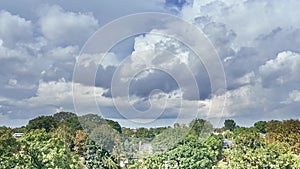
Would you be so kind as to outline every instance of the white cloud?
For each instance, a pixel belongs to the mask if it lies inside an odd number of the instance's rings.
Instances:
[[[235,41],[235,46],[244,46],[253,45],[254,40],[260,35],[267,32],[271,32],[274,28],[279,27],[285,28],[298,27],[300,26],[298,21],[299,11],[297,9],[300,4],[300,2],[296,0],[292,0],[287,3],[287,2],[283,0],[273,1],[250,1],[242,0],[244,1],[224,0],[193,0],[193,6],[186,6],[183,11],[196,11],[192,15],[188,13],[183,13],[183,17],[189,18],[190,21],[196,18],[203,17],[207,18],[211,22],[216,22],[225,24],[229,29],[231,29],[238,35]]]
[[[0,39],[2,39],[3,43],[4,46],[9,47],[15,47],[18,42],[23,42],[30,41],[32,38],[33,30],[33,26],[31,22],[17,15],[13,15],[7,11],[1,10],[0,13]]]
[[[48,82],[40,81],[35,96],[21,100],[20,100],[15,103],[10,103],[18,106],[27,107],[33,109],[50,106],[56,109],[62,109],[72,111],[74,111],[74,106],[73,99],[80,102],[74,102],[79,104],[75,107],[79,108],[79,113],[94,112],[94,113],[98,112],[98,108],[95,106],[95,102],[101,106],[112,106],[113,104],[111,98],[106,98],[102,96],[106,90],[102,88],[98,87],[91,86],[87,86],[77,83],[68,82],[63,79],[56,81],[50,81]],[[52,111],[47,113],[53,113]],[[74,86],[74,91],[72,90]]]
[[[236,81],[237,84],[240,85],[250,84],[254,82],[255,80],[255,74],[252,70],[252,72],[246,74],[240,78],[237,78]]]
[[[79,56],[76,57],[76,64],[85,68],[102,65],[104,68],[108,66],[115,66],[118,64],[118,60],[116,55],[114,53],[108,52],[110,53],[102,54],[104,53],[98,54],[88,54],[84,53]]]
[[[181,16],[203,29],[215,46],[223,61],[230,89],[224,94],[213,96],[206,95],[206,100],[195,100],[197,94],[193,89],[188,93],[185,89],[191,89],[190,73],[184,66],[188,65],[198,77],[199,88],[210,94],[208,79],[201,78],[206,72],[194,56],[172,38],[164,37],[156,34],[171,34],[180,29],[184,29],[182,25],[171,24],[166,26],[164,30],[152,30],[153,34],[136,37],[134,45],[134,50],[129,61],[124,63],[120,76],[128,80],[138,71],[147,65],[158,66],[170,70],[181,83],[183,97],[182,102],[184,115],[193,115],[193,105],[200,105],[199,113],[201,117],[216,118],[239,118],[243,121],[254,121],[261,118],[265,119],[293,117],[299,108],[300,58],[299,38],[300,34],[299,9],[300,2],[296,0],[261,1],[209,0],[195,0],[192,6],[185,6],[181,12]],[[115,5],[115,1],[101,1],[101,10],[97,9],[100,2],[93,1],[91,7],[74,4],[71,8],[67,2],[59,2],[60,7],[56,5],[40,8],[39,16],[27,17],[34,14],[27,14],[17,11],[8,12],[3,10],[0,13],[0,53],[1,67],[0,92],[4,93],[0,98],[3,112],[7,111],[12,112],[9,118],[0,116],[2,120],[0,124],[5,124],[15,116],[22,117],[30,117],[41,112],[50,113],[57,110],[73,110],[72,84],[71,80],[75,59],[80,47],[99,26],[99,22],[104,23],[114,18],[143,9],[152,10],[161,10],[163,1],[158,0],[140,3],[135,0],[131,2],[119,2],[119,7],[106,8]],[[95,111],[94,106],[95,101],[99,106],[112,109],[113,105],[111,98],[102,96],[110,86],[110,78],[106,77],[112,74],[120,61],[117,55],[110,52],[102,61],[103,55],[83,55],[78,61],[81,66],[91,68],[80,75],[84,78],[91,76],[90,70],[96,70],[100,63],[105,74],[99,76],[102,81],[100,87],[95,88],[86,84],[73,83],[77,90],[77,97],[83,112]],[[166,86],[173,90],[169,93],[164,95],[160,93],[151,97],[154,108],[161,109],[162,101],[177,92],[177,88],[170,87],[158,73],[153,78],[153,70],[148,70],[134,77],[138,80],[150,78],[136,87],[146,92],[147,86],[161,88]],[[179,98],[169,99],[165,109],[170,111],[169,116],[176,116],[179,109]],[[115,98],[122,108],[129,104],[128,98],[121,95]],[[221,114],[223,101],[223,97],[227,97],[224,114]],[[123,91],[124,87],[120,83],[117,90]],[[188,38],[193,39],[195,34],[187,34]],[[134,6],[140,9],[129,9],[128,6]],[[8,93],[13,90],[20,90],[20,92]],[[140,102],[137,96],[135,102]],[[166,50],[172,51],[171,55]]]
[[[289,93],[288,98],[284,101],[280,103],[286,104],[290,104],[294,102],[300,102],[300,91],[296,90],[294,90],[290,92]]]
[[[292,101],[296,102],[300,102],[300,91],[296,90],[293,90],[293,91],[289,93],[289,96]]]
[[[90,36],[96,31],[99,26],[97,21],[91,13],[77,13],[64,11],[60,6],[48,6],[41,9],[40,12],[39,24],[41,31],[46,38],[52,43],[57,44],[83,44],[88,38]]]
[[[49,59],[58,61],[61,60],[59,61],[74,59],[75,61],[75,56],[78,54],[79,48],[78,46],[68,46],[64,47],[57,47],[49,51],[48,54]]]
[[[290,83],[295,83],[300,82],[300,78],[299,74],[300,70],[300,54],[289,51],[285,51],[280,53],[279,53],[276,58],[268,61],[263,65],[259,67],[259,72],[263,79],[263,83],[266,85],[282,85]]]

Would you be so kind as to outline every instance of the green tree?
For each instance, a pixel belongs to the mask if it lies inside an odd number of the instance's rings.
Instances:
[[[56,120],[60,121],[64,121],[69,118],[76,117],[78,116],[74,113],[70,112],[57,112],[59,113],[55,113],[53,116]]]
[[[224,128],[222,129],[227,130],[233,131],[235,129],[236,125],[235,121],[231,119],[226,119],[228,120],[225,120],[224,124]]]
[[[82,130],[82,128],[77,115],[75,113],[69,112],[58,112],[60,113],[55,113],[53,116],[56,120],[60,122],[60,124],[62,124],[66,125],[72,129],[74,130],[74,134],[76,130]]]
[[[122,133],[122,129],[119,123],[115,121],[107,119],[106,120],[107,124],[114,129],[120,133]]]
[[[72,128],[71,128],[68,126],[64,124],[60,124],[53,132],[53,137],[55,137],[61,140],[64,144],[66,149],[72,150],[74,146],[74,145],[73,141],[75,137],[75,133]]]
[[[77,117],[72,117],[65,119],[62,123],[68,126],[75,131],[79,130],[83,130],[83,129],[80,122],[79,121],[78,117],[76,116]]]
[[[266,142],[255,129],[248,129],[241,133],[235,140],[230,150],[225,153],[228,158],[230,164],[228,168],[237,169],[243,169],[247,168],[252,169],[276,168],[281,169],[288,169],[292,168],[295,164],[295,157],[290,150],[289,146],[285,143],[281,143],[277,142],[272,144],[267,144]]]
[[[23,133],[27,132],[26,126],[21,126],[23,127],[17,127],[12,129],[14,133]]]
[[[194,135],[190,135],[180,142],[177,146],[170,150],[166,152],[154,155],[154,156],[147,158],[144,162],[135,164],[132,168],[151,168],[155,169],[172,168],[187,168],[191,169],[208,168],[212,168],[218,162],[220,155],[221,151],[222,143],[221,139],[214,136],[208,138],[205,142],[201,141]]]
[[[286,120],[281,122],[279,121],[271,121],[267,123],[267,129],[266,127],[267,133],[267,139],[268,143],[279,142],[284,142],[289,144],[292,148],[295,154],[300,154],[300,121],[298,120]]]
[[[266,132],[267,122],[265,121],[259,121],[255,123],[254,126],[254,127],[258,132],[263,133],[265,134]]]
[[[20,145],[14,137],[11,129],[3,128],[1,129],[0,130],[0,168],[4,169],[8,169],[15,168],[15,164],[17,163],[17,153],[18,153],[20,149]]]
[[[109,152],[104,149],[94,141],[90,139],[87,139],[85,147],[86,152],[85,153],[85,164],[88,169],[111,169],[116,169],[120,168],[117,161]]]
[[[112,152],[114,148],[120,144],[120,137],[118,132],[110,127],[109,125],[105,124],[104,124],[97,127],[91,132],[90,137],[93,140],[103,149],[104,149],[107,151]]]
[[[213,127],[211,123],[203,119],[197,119],[199,118],[192,120],[190,124],[189,125],[190,130],[190,134],[194,135],[198,137],[203,137],[201,138],[206,139],[213,131]]]
[[[30,120],[26,127],[28,131],[38,129],[44,129],[48,132],[49,132],[54,129],[57,128],[58,124],[58,122],[54,117],[50,116],[41,116],[39,117],[38,117],[34,119]]]
[[[81,130],[77,130],[76,133],[76,135],[74,139],[74,148],[73,148],[76,153],[82,157],[84,156],[84,151],[85,151],[84,149],[87,138],[87,134],[83,131]]]
[[[126,137],[132,137],[134,134],[133,130],[129,128],[123,127],[122,127],[121,131],[122,129],[122,134]]]
[[[233,132],[234,137],[236,137],[240,135],[240,134],[245,132],[249,130],[249,128],[237,126],[237,128],[236,126]]]
[[[101,117],[95,114],[89,114],[79,117],[79,121],[83,129],[89,134],[96,128],[101,125],[106,124],[106,121]]]
[[[64,142],[62,141],[51,133],[47,133],[44,128],[41,130],[37,129],[23,135],[19,141],[22,146],[18,160],[17,167],[21,168],[32,169],[43,169],[47,168],[68,169],[75,169],[80,168],[78,157],[70,152],[65,146]]]
[[[155,135],[146,128],[142,127],[140,128],[138,128],[136,132],[136,137],[139,138],[153,138],[154,136]]]
[[[160,134],[155,137],[151,143],[154,151],[159,152],[168,150],[173,148],[186,137],[189,133],[189,129],[186,127],[184,128],[169,128],[165,130]]]

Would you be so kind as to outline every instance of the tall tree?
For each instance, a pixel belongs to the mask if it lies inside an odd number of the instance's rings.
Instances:
[[[85,164],[88,169],[111,169],[118,169],[120,168],[118,163],[116,159],[110,153],[104,149],[94,141],[90,139],[87,139],[85,147],[86,152],[85,153]]]
[[[150,138],[154,137],[154,133],[153,135],[152,131],[148,130],[147,128],[141,127],[142,128],[138,128],[136,132],[136,137],[141,138]]]
[[[17,162],[16,155],[19,151],[20,149],[20,145],[14,137],[11,129],[3,129],[5,128],[1,129],[0,130],[0,168],[7,169],[15,168],[15,166]]]
[[[40,129],[44,129],[48,132],[49,132],[54,129],[57,128],[58,124],[58,119],[57,121],[54,117],[50,116],[42,116],[38,117],[34,119],[30,120],[26,127],[28,131],[29,130]]]
[[[243,169],[247,168],[252,169],[265,169],[278,168],[287,169],[294,168],[297,164],[295,163],[296,159],[290,150],[288,143],[283,143],[275,142],[277,143],[267,144],[265,141],[256,130],[252,129],[248,129],[239,135],[236,139],[230,150],[226,152],[229,162],[229,169]]]
[[[190,130],[190,134],[194,135],[198,137],[200,137],[207,138],[213,131],[213,127],[211,123],[203,119],[197,119],[199,118],[192,120],[189,125]]]
[[[37,129],[23,135],[21,139],[19,140],[22,148],[19,156],[19,160],[16,168],[40,169],[48,168],[67,169],[75,169],[80,168],[78,157],[69,151],[65,146],[64,142],[62,141],[51,133],[47,133],[44,128],[41,130]]]
[[[153,168],[157,169],[170,168],[187,168],[191,169],[208,168],[212,168],[218,161],[221,153],[222,141],[218,139],[213,136],[208,138],[205,142],[201,141],[194,135],[190,135],[180,142],[177,146],[172,149],[168,151],[163,153],[157,154],[146,159],[144,162],[138,163],[131,168]]]
[[[280,142],[285,142],[289,144],[293,149],[293,150],[296,154],[300,154],[300,121],[298,120],[286,120],[281,122],[279,121],[272,121],[268,122],[266,130],[267,130],[267,140],[269,143]]]
[[[187,128],[168,128],[154,138],[151,143],[155,152],[159,152],[169,150],[173,148],[187,136],[189,132],[189,129]]]
[[[265,121],[259,121],[255,123],[254,126],[254,127],[258,132],[263,133],[265,134],[266,132],[267,122]]]
[[[101,117],[95,114],[89,114],[79,117],[79,122],[80,122],[83,129],[89,134],[96,128],[101,125],[106,124],[106,121]]]
[[[82,157],[84,154],[84,147],[86,142],[87,136],[87,135],[84,131],[80,130],[77,130],[76,133],[76,135],[74,139],[74,151],[79,155]]]
[[[55,113],[53,116],[56,120],[60,121],[64,121],[69,118],[76,117],[78,116],[74,113],[70,112],[57,112],[59,113]]]
[[[114,129],[120,133],[122,133],[122,129],[119,123],[115,121],[107,119],[106,120],[107,124]]]
[[[118,132],[113,129],[108,125],[106,124],[104,124],[97,127],[92,131],[90,135],[89,135],[91,139],[95,141],[101,148],[106,150],[107,151],[112,152],[114,148],[120,144],[120,137]]]
[[[235,129],[236,125],[235,121],[231,119],[227,119],[226,121],[225,119],[224,126],[224,130],[228,130],[233,131]]]

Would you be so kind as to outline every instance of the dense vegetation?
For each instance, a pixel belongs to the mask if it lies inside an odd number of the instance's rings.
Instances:
[[[109,169],[117,169],[121,168],[136,169],[150,169],[181,168],[185,169],[214,168],[243,169],[247,168],[254,169],[300,169],[300,120],[273,121],[261,121],[257,122],[251,127],[244,127],[238,126],[233,119],[225,120],[223,128],[214,128],[210,122],[202,119],[195,119],[187,125],[180,124],[176,124],[172,127],[144,128],[133,129],[122,127],[117,122],[103,118],[97,115],[91,114],[78,117],[74,113],[68,112],[62,112],[49,116],[41,116],[31,120],[26,126],[15,128],[0,127],[0,168],[7,169],[46,169],[50,168],[63,169],[96,169],[100,168]],[[15,133],[25,133],[21,136],[17,137],[12,135]]]

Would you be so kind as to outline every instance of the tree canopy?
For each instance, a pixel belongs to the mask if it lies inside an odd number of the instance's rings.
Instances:
[[[29,130],[40,129],[44,129],[47,131],[45,132],[50,132],[51,130],[56,128],[58,126],[58,122],[59,122],[57,119],[52,116],[41,116],[39,117],[38,117],[34,119],[30,120],[26,127],[28,131]]]
[[[222,129],[227,130],[233,131],[236,127],[236,124],[234,120],[230,119],[226,119],[228,120],[225,120],[224,124],[224,128]]]

